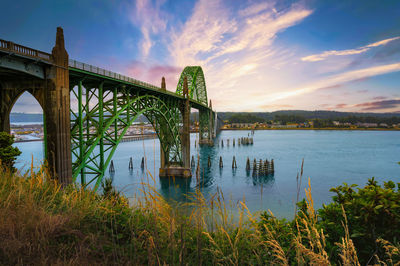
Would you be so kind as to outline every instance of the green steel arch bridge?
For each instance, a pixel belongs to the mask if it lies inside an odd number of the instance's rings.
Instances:
[[[85,185],[91,184],[98,187],[117,147],[128,129],[139,116],[144,115],[153,126],[159,138],[161,150],[160,177],[190,177],[190,142],[189,129],[191,108],[199,110],[199,143],[212,145],[218,125],[217,115],[208,100],[204,74],[200,66],[191,66],[185,67],[180,77],[175,93],[166,90],[165,79],[162,78],[161,87],[156,86],[100,68],[70,59],[64,45],[63,29],[57,28],[56,44],[50,54],[0,39],[0,131],[10,132],[9,115],[14,104],[23,92],[27,91],[33,95],[42,107],[44,116],[45,145],[45,154],[49,169],[63,185],[78,181]]]

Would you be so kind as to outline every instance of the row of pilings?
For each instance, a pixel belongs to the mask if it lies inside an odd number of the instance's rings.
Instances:
[[[274,173],[274,160],[272,159],[269,161],[267,158],[264,162],[261,158],[260,160],[254,159],[251,165],[249,156],[246,161],[246,171],[253,171],[253,175],[257,175],[260,176],[272,174]],[[236,157],[233,156],[231,165],[232,169],[236,169],[237,167]],[[115,171],[113,160],[112,159],[109,168],[109,173],[114,173]],[[129,170],[133,170],[133,159],[134,158],[130,157],[128,168]],[[211,169],[212,163],[211,156],[208,156],[207,163],[207,167]],[[219,158],[219,169],[224,167],[223,159],[221,155]],[[145,159],[143,156],[141,160],[140,166],[142,170],[145,168]],[[194,168],[196,164],[194,155],[192,155],[191,160],[191,167]],[[197,168],[199,168],[199,156],[197,159]]]
[[[254,141],[253,137],[240,137],[242,138],[237,138],[237,145],[239,146],[243,145],[242,146],[254,145]],[[221,139],[221,141],[217,141],[218,148],[219,147],[224,147],[225,145],[228,147],[229,147],[231,143],[234,148],[236,145],[236,139],[234,138],[230,139]],[[195,140],[195,147],[197,147],[197,140]]]
[[[115,173],[115,169],[114,165],[113,160],[111,160],[109,168],[109,173]],[[129,170],[133,170],[134,166],[133,168],[133,157],[130,157],[128,167]],[[141,160],[140,167],[143,171],[145,167],[145,159],[143,156]]]
[[[251,167],[250,159],[248,158],[247,157],[246,166],[246,171],[252,171],[253,176],[265,176],[270,174],[274,174],[275,170],[274,163],[274,159],[271,159],[270,161],[267,159],[263,161],[262,159],[257,160],[257,159],[254,158],[252,165]]]
[[[274,163],[274,159],[268,160],[267,158],[264,162],[261,158],[260,160],[254,159],[252,165],[250,162],[250,158],[248,157],[246,161],[246,170],[249,171],[254,170],[252,171],[256,173],[259,175],[264,175],[273,174],[275,170]],[[231,165],[233,170],[237,168],[237,164],[235,156],[233,156]],[[207,163],[207,167],[211,169],[212,163],[212,161],[210,156],[208,156]],[[224,166],[223,159],[221,155],[219,158],[219,168],[223,168]],[[192,154],[191,163],[191,167],[194,168],[195,166],[195,158]]]

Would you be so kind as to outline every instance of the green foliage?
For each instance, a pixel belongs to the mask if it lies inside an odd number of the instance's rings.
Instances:
[[[331,189],[332,192],[336,193],[331,204],[325,205],[319,211],[321,220],[319,224],[327,234],[328,243],[330,243],[331,253],[336,253],[333,247],[335,242],[339,242],[344,233],[343,224],[342,205],[346,213],[350,235],[358,252],[360,262],[365,264],[372,257],[376,254],[380,257],[384,255],[384,251],[379,248],[376,241],[381,238],[396,244],[400,239],[400,183],[395,184],[393,181],[385,182],[382,188],[374,178],[368,180],[367,185],[363,188],[356,189],[357,185],[349,185],[345,183],[342,185]]]
[[[113,179],[111,178],[104,178],[104,179],[101,185],[102,186],[103,196],[105,198],[117,198],[121,195],[120,194],[115,188],[113,185]]]
[[[288,257],[289,261],[294,261],[296,253],[293,247],[293,239],[295,236],[294,231],[295,233],[295,225],[294,221],[290,222],[285,219],[278,219],[271,214],[267,212],[263,212],[260,217],[261,218],[259,223],[260,229],[262,233],[265,240],[271,239],[272,238],[278,241],[283,250]],[[269,234],[267,233],[267,229],[271,233]]]
[[[281,122],[282,124],[293,123],[304,123],[306,120],[303,116],[294,114],[288,115],[282,114],[284,115],[276,115],[274,119],[277,122]]]
[[[230,123],[250,123],[263,122],[266,121],[262,118],[258,116],[254,115],[250,113],[234,113],[229,119]]]
[[[231,222],[226,206],[218,199],[212,203],[215,208],[211,212],[200,192],[195,198],[188,213],[182,213],[181,208],[172,208],[151,188],[143,187],[144,199],[129,203],[127,199],[114,189],[111,178],[104,181],[102,196],[88,189],[74,186],[61,187],[56,180],[49,178],[43,168],[37,173],[31,172],[24,176],[14,175],[0,167],[0,264],[11,265],[19,264],[134,265],[306,265],[326,265],[330,264],[357,265],[357,253],[364,265],[376,249],[380,260],[370,261],[386,265],[395,265],[400,259],[399,244],[399,185],[388,181],[381,188],[374,179],[370,180],[365,188],[356,190],[354,185],[345,184],[332,190],[337,194],[332,203],[319,210],[320,218],[318,219],[312,203],[311,190],[308,190],[307,199],[298,203],[298,213],[293,221],[278,219],[270,213],[263,213],[258,220],[249,213],[246,220],[244,213],[246,206],[241,202],[238,224]],[[212,222],[212,230],[205,224],[206,220]],[[356,243],[357,251],[353,248],[351,238]]]
[[[317,128],[332,127],[333,125],[333,121],[330,119],[315,119],[314,122],[314,127]]]
[[[14,142],[14,136],[8,134],[8,133],[4,132],[0,132],[0,158],[2,165],[8,168],[13,172],[15,172],[14,164],[17,156],[21,155],[21,151],[16,147],[11,146]]]

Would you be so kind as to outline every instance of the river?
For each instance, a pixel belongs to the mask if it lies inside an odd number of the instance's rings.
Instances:
[[[198,185],[195,176],[186,182],[178,181],[172,186],[168,180],[162,180],[158,179],[159,155],[159,141],[154,139],[121,143],[117,149],[113,159],[115,168],[115,172],[113,176],[116,187],[129,197],[140,193],[141,182],[154,183],[156,190],[168,200],[184,201],[187,193],[194,192],[196,187],[200,187],[206,199],[210,198],[219,188],[223,193],[225,198],[234,204],[244,199],[249,209],[253,212],[270,209],[277,217],[290,219],[293,217],[297,191],[296,175],[300,170],[302,160],[304,157],[304,170],[300,198],[304,197],[304,190],[310,178],[314,203],[317,208],[331,201],[333,193],[329,192],[330,188],[346,183],[365,185],[369,177],[374,177],[380,182],[391,180],[400,183],[400,166],[396,163],[400,161],[400,131],[368,131],[300,130],[271,130],[267,131],[255,131],[254,137],[254,145],[244,146],[238,146],[237,138],[251,136],[251,131],[222,131],[216,141],[224,140],[224,147],[217,145],[210,147],[194,148],[196,134],[191,134],[191,151],[194,156],[200,155],[201,173],[201,181]],[[254,178],[245,169],[247,156],[251,159],[274,159],[275,167],[275,175],[262,178]],[[23,153],[18,159],[17,168],[26,167],[30,164],[33,153],[35,164],[39,163],[43,155],[43,143],[39,142],[15,143]],[[144,174],[140,167],[141,157],[147,157],[147,168],[151,176]],[[232,170],[232,156],[236,156],[237,170]],[[134,171],[129,171],[129,157],[133,157]],[[224,168],[219,168],[219,156],[223,158]],[[209,155],[212,162],[211,169],[206,165]],[[236,146],[232,145],[232,138],[236,139]],[[228,148],[226,139],[231,139]],[[152,181],[151,175],[156,178]]]

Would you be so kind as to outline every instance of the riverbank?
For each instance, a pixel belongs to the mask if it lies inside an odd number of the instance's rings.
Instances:
[[[246,131],[253,130],[257,131],[270,130],[328,130],[347,131],[400,131],[400,128],[342,128],[330,127],[328,128],[253,128],[221,128],[221,130],[227,131],[231,130],[235,131],[238,130],[238,131],[242,130]]]

